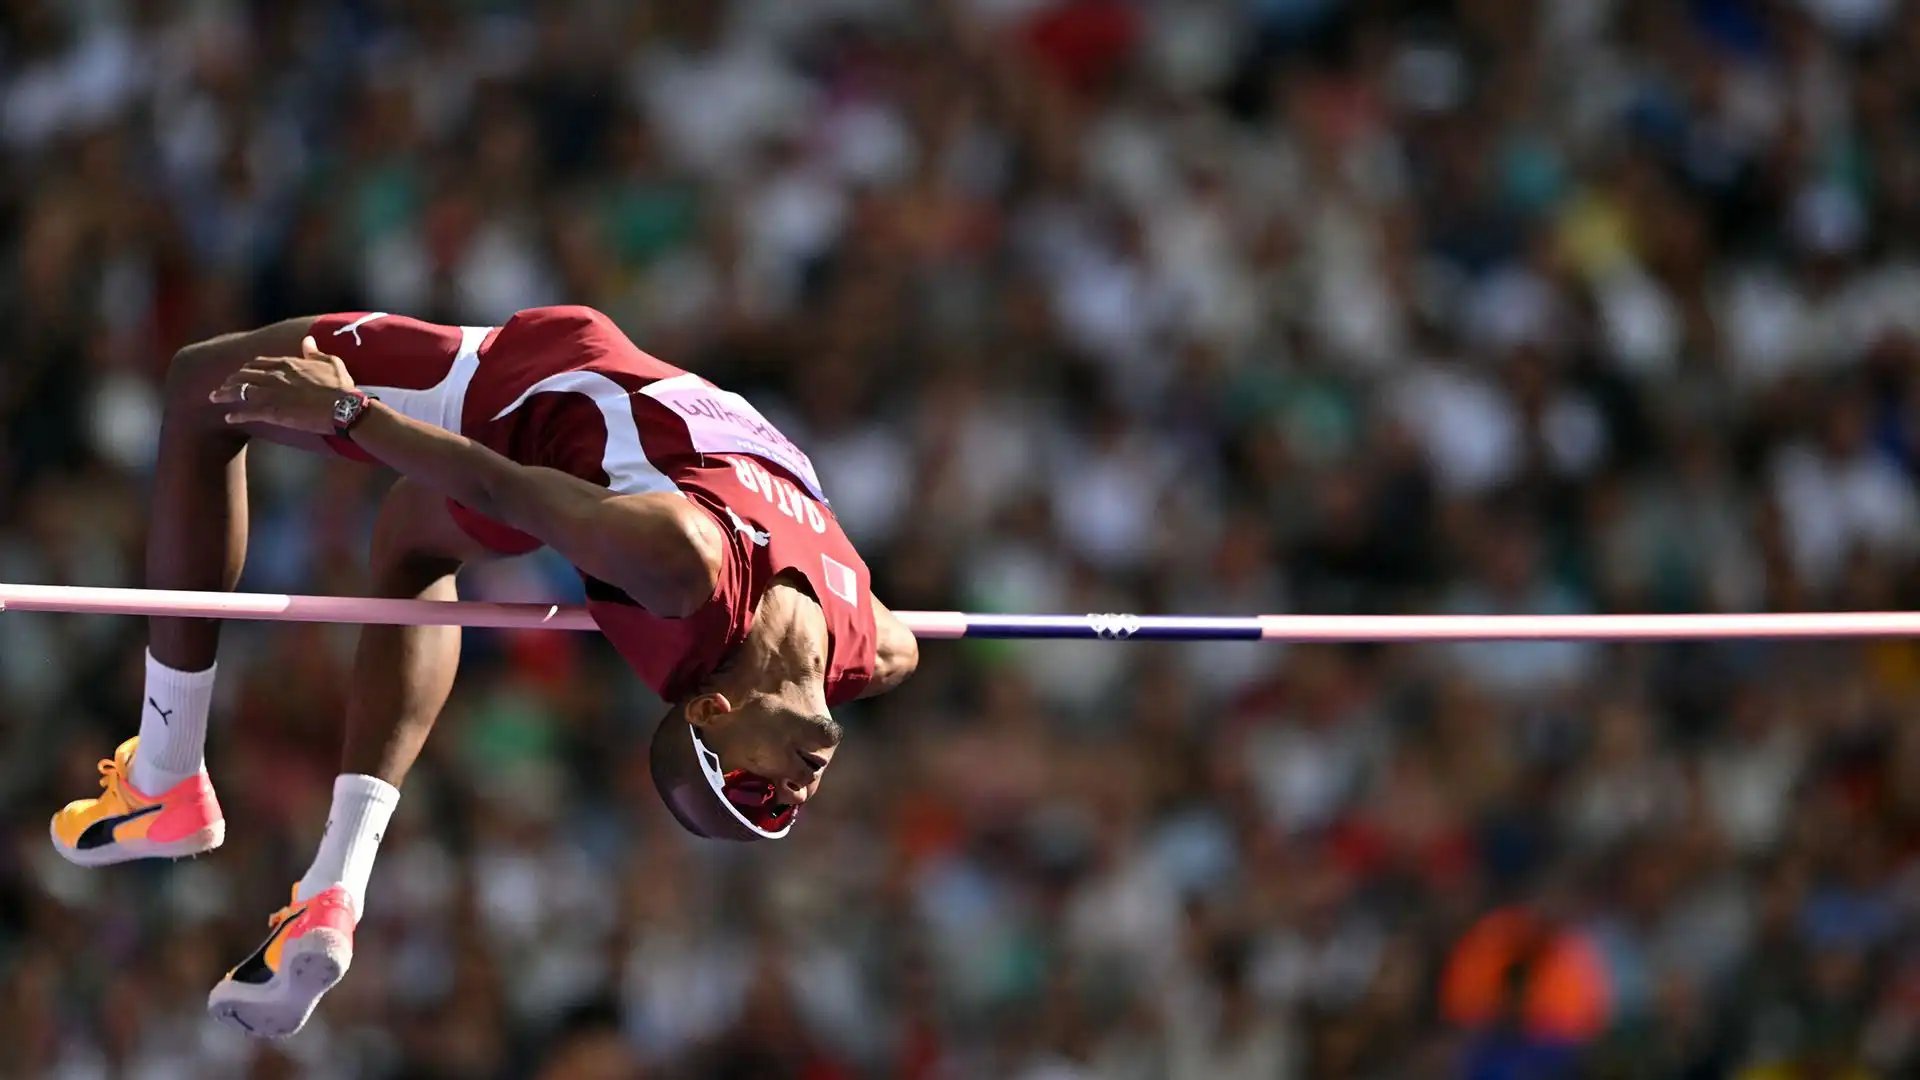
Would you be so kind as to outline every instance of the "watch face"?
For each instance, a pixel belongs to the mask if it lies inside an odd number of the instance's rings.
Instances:
[[[357,397],[350,396],[342,398],[336,402],[333,412],[333,418],[337,425],[344,426],[352,422],[362,408],[362,401]]]

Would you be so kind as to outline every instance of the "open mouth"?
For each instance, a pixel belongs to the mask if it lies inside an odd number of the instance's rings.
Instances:
[[[725,774],[723,794],[755,827],[772,832],[783,829],[791,824],[799,809],[798,805],[783,802],[778,799],[776,786],[772,782],[745,771],[737,770]]]
[[[784,801],[776,783],[762,776],[742,770],[727,771],[723,769],[719,756],[702,742],[697,727],[688,724],[687,729],[701,769],[712,791],[740,824],[764,838],[777,839],[784,836],[798,814],[799,803]]]

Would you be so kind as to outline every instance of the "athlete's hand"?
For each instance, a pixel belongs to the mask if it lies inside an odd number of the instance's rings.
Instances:
[[[209,396],[212,402],[229,406],[225,418],[229,424],[263,423],[298,431],[327,435],[335,432],[334,410],[344,393],[355,388],[343,361],[320,351],[311,335],[303,339],[301,357],[259,357],[240,368]]]

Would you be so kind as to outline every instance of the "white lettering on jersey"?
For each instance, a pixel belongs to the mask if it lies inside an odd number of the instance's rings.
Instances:
[[[793,520],[807,524],[816,534],[823,534],[826,530],[826,520],[819,506],[797,487],[783,478],[775,476],[759,462],[747,457],[734,457],[729,459],[742,486],[761,495],[783,515]]]
[[[337,337],[345,334],[352,333],[355,346],[363,345],[358,332],[360,328],[370,322],[383,317],[388,317],[389,313],[383,312],[373,312],[363,315],[358,319],[334,331],[333,336]]]
[[[479,349],[492,327],[461,327],[462,341],[447,374],[437,386],[425,389],[407,389],[361,384],[359,389],[406,416],[460,434],[465,399],[469,386],[479,367]],[[378,315],[371,315],[362,319],[356,326]]]
[[[606,439],[602,467],[608,478],[608,489],[621,494],[664,492],[679,493],[678,485],[654,465],[646,455],[634,415],[629,392],[603,373],[574,369],[549,376],[532,385],[513,402],[492,418],[497,421],[518,409],[535,394],[554,392],[578,393],[587,396],[599,410],[605,423]]]

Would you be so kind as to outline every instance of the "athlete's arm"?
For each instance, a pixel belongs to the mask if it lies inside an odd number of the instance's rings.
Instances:
[[[723,541],[712,521],[681,497],[666,492],[623,496],[558,470],[517,464],[469,439],[420,422],[377,404],[353,430],[353,442],[381,461],[480,514],[539,539],[586,574],[617,587],[656,614],[673,618],[693,613],[711,597],[720,570]]]
[[[872,598],[876,627],[876,658],[874,675],[861,695],[862,698],[876,696],[897,688],[917,669],[919,654],[917,640],[911,631],[877,598]]]
[[[693,613],[711,597],[720,571],[724,541],[715,523],[685,500],[669,493],[622,495],[556,470],[518,464],[465,437],[407,417],[375,402],[353,428],[352,438],[359,447],[408,478],[546,544],[586,574],[619,588],[653,613],[671,618]],[[260,358],[239,369],[211,397],[229,406],[229,423],[262,422],[322,434],[333,433],[333,406],[354,386],[342,362],[323,353],[307,338],[300,358]]]

